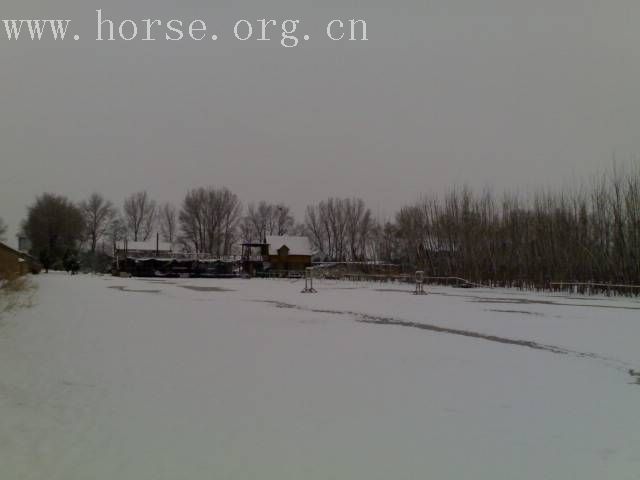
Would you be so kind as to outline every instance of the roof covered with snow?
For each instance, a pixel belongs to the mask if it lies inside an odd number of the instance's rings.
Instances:
[[[308,256],[312,255],[312,250],[311,245],[307,237],[303,236],[266,236],[266,242],[269,246],[269,253],[273,255],[283,246],[287,246],[289,250],[289,255],[299,255]]]
[[[21,251],[14,248],[2,242],[0,242],[0,249],[7,251],[16,256],[23,258],[34,258],[26,252]]]

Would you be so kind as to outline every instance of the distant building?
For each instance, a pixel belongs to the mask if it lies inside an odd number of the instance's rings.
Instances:
[[[32,246],[30,241],[26,236],[22,235],[18,235],[18,250],[22,252],[28,252],[30,251]]]
[[[242,245],[243,249],[243,268],[245,272],[252,275],[256,273],[265,272],[299,272],[312,265],[312,247],[307,237],[301,236],[267,236],[264,242],[256,243],[246,243]]]
[[[115,246],[114,259],[112,266],[112,274],[118,275],[142,277],[195,278],[220,278],[237,276],[238,258],[228,257],[219,258],[207,253],[191,253],[182,251],[170,243],[159,241],[159,236],[155,239],[143,242],[125,241],[118,242]]]
[[[172,261],[173,246],[169,243],[159,241],[159,236],[152,240],[146,241],[131,241],[125,240],[117,242],[114,247],[114,261],[112,267],[112,273],[119,275],[123,274],[136,276],[149,277],[156,276],[158,272],[166,270],[167,266]]]
[[[303,236],[267,236],[266,241],[268,248],[268,260],[271,269],[280,270],[302,270],[311,265],[312,250],[311,245],[307,237]]]
[[[174,251],[174,246],[170,243],[159,241],[157,238],[153,240],[143,241],[120,241],[116,243],[115,250],[115,257],[149,257],[170,256]]]
[[[39,273],[41,269],[39,262],[29,255],[14,249],[5,244],[0,242],[0,280],[5,280],[25,275],[29,273]]]

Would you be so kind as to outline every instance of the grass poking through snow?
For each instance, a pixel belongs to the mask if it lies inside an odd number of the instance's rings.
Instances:
[[[0,280],[0,318],[4,315],[21,308],[30,308],[33,304],[33,297],[37,287],[28,277],[19,277],[8,280]]]

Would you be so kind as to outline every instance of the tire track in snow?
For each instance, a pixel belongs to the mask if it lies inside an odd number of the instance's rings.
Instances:
[[[612,368],[633,375],[632,365],[626,362],[594,353],[574,350],[549,344],[540,343],[535,341],[511,338],[467,330],[445,327],[433,324],[415,322],[389,317],[371,315],[359,312],[327,309],[315,309],[273,300],[254,300],[254,301],[273,305],[279,308],[284,308],[316,313],[350,316],[354,318],[356,322],[360,323],[377,325],[398,326],[418,329],[428,331],[477,339],[501,344],[518,346],[540,351],[580,358],[585,358],[599,361]]]

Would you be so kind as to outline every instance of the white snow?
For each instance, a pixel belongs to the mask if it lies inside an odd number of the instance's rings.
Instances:
[[[289,255],[296,255],[307,256],[312,255],[312,249],[308,238],[304,236],[266,236],[266,242],[269,246],[269,254],[276,255],[279,249],[285,246],[289,249]]]
[[[435,288],[426,296],[410,295],[411,286],[349,283],[328,281],[316,282],[317,294],[301,294],[302,283],[284,280],[151,280],[45,274],[32,278],[39,285],[34,307],[0,318],[0,479],[50,480],[305,479],[619,479],[640,479],[640,389],[626,370],[640,367],[640,303],[632,300],[555,297],[511,291]],[[547,345],[561,353],[496,340],[463,336],[462,331]],[[445,327],[449,333],[420,329],[418,324]],[[357,320],[398,322],[402,325],[381,325]]]

